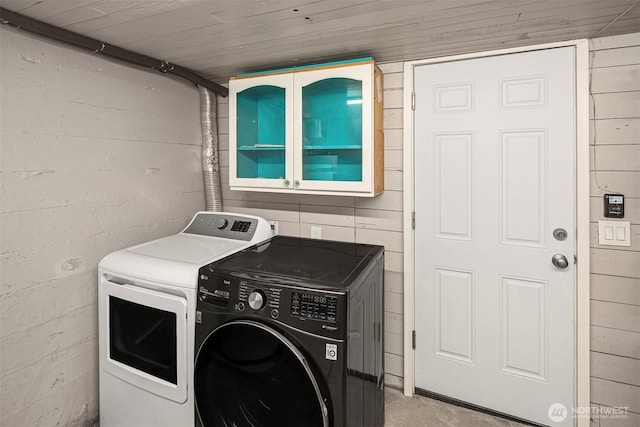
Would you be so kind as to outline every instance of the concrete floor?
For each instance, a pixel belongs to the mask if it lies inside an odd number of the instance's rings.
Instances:
[[[385,393],[385,427],[472,427],[493,427],[497,426],[508,427],[520,427],[525,425],[518,423],[442,402],[421,396],[407,397],[400,391],[386,386]]]

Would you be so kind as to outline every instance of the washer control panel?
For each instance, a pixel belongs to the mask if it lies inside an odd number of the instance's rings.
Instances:
[[[347,295],[342,293],[303,288],[295,285],[266,283],[256,280],[245,279],[210,270],[205,266],[199,272],[197,310],[236,316],[264,318],[279,322],[301,330],[330,337],[338,337],[346,318]]]
[[[248,305],[249,308],[255,311],[259,311],[266,308],[273,318],[279,317],[280,300],[282,291],[282,289],[277,287],[267,287],[269,286],[258,287],[246,281],[241,280],[239,284],[238,301],[243,304],[240,307]]]
[[[291,315],[300,317],[305,319],[325,321],[331,323],[335,323],[337,314],[337,297],[324,295],[299,292],[293,292],[291,296]]]

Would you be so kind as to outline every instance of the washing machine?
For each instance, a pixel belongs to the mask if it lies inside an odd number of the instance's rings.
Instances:
[[[272,234],[269,223],[260,217],[226,213],[199,212],[182,232],[177,234],[114,252],[103,258],[99,265],[98,291],[99,301],[99,359],[100,423],[102,427],[117,426],[193,426],[195,422],[193,385],[194,335],[198,274],[200,267],[269,238]]]
[[[200,268],[196,319],[195,400],[197,426],[382,426],[384,422],[383,304],[384,248],[380,246],[278,236]]]

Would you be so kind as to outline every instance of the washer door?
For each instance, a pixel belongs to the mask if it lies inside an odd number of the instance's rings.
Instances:
[[[221,325],[207,337],[198,352],[195,369],[195,391],[197,414],[203,426],[328,426],[328,412],[317,382],[303,354],[283,335],[265,325],[253,321],[239,320]]]

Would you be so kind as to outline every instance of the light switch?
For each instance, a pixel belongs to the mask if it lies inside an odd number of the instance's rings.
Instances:
[[[598,221],[598,230],[599,244],[609,246],[631,246],[630,221]]]
[[[610,226],[606,226],[604,227],[605,233],[605,240],[609,241],[614,240],[614,227]]]

